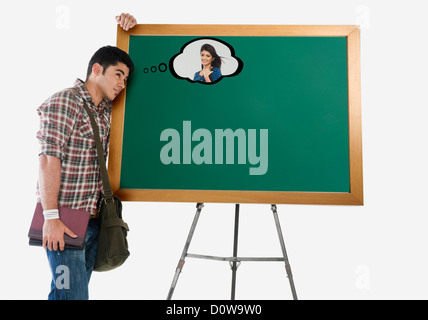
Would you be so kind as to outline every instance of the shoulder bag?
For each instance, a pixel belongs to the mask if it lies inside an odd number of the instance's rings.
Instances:
[[[94,136],[101,173],[104,192],[101,201],[101,205],[99,213],[100,225],[100,229],[98,241],[98,249],[94,271],[107,271],[112,270],[122,265],[130,255],[128,248],[127,235],[129,228],[122,218],[122,205],[120,199],[114,195],[111,188],[105,161],[103,149],[100,139],[99,132],[94,116],[84,100],[84,107],[90,118]]]

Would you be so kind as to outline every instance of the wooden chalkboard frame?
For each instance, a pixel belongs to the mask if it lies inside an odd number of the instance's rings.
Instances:
[[[112,113],[112,121],[108,171],[114,193],[124,201],[198,202],[237,203],[297,204],[336,205],[363,205],[362,127],[361,122],[361,88],[360,65],[360,31],[357,26],[347,25],[298,25],[294,26],[290,25],[162,25],[140,24],[127,32],[118,26],[117,33],[117,46],[128,53],[130,36],[136,35],[167,36],[252,36],[319,37],[327,36],[331,37],[338,36],[347,38],[348,77],[349,149],[350,179],[350,193],[334,192],[289,192],[267,191],[236,191],[200,190],[120,189],[120,180],[126,89],[115,100]]]

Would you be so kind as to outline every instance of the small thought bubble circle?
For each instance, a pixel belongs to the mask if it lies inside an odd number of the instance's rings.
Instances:
[[[143,70],[144,73],[149,73],[150,70],[152,73],[156,73],[157,71],[161,72],[165,72],[168,69],[167,64],[163,63],[162,63],[157,66],[151,66],[150,69],[146,67]]]

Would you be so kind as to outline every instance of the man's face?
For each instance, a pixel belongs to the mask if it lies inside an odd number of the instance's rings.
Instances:
[[[129,75],[129,68],[123,63],[119,62],[116,66],[109,66],[105,71],[103,75],[102,71],[96,79],[97,86],[104,98],[113,101],[125,87],[125,85]]]

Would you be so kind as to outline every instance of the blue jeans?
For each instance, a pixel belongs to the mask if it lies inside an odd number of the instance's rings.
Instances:
[[[87,230],[85,246],[83,250],[68,249],[55,251],[46,250],[49,263],[52,274],[51,290],[47,300],[89,300],[88,286],[95,263],[97,249],[99,230],[99,219],[90,219]]]

